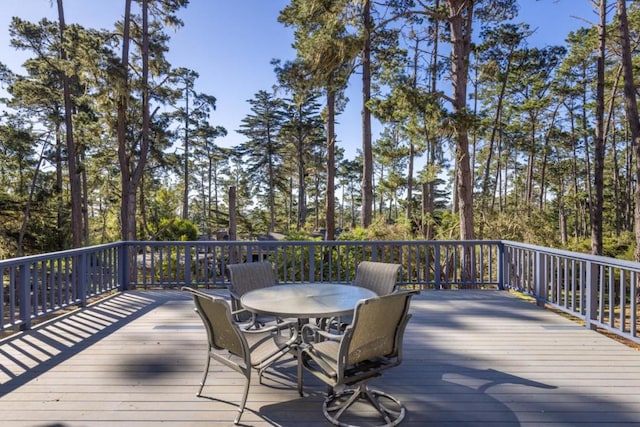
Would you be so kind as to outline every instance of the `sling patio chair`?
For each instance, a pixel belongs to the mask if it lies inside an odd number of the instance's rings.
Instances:
[[[401,266],[400,264],[369,261],[361,261],[358,265],[356,271],[356,276],[352,284],[358,286],[372,290],[379,296],[390,294],[396,290],[398,272]],[[326,319],[320,319],[319,322],[322,328],[328,330],[343,330],[352,320],[352,316],[349,315],[338,318]]]
[[[403,339],[406,326],[411,316],[408,312],[411,298],[418,291],[403,291],[359,301],[356,307],[352,323],[346,327],[343,334],[336,335],[326,331],[313,324],[307,324],[302,328],[301,335],[304,341],[298,357],[298,392],[303,396],[303,378],[304,370],[310,372],[329,386],[329,392],[323,404],[323,414],[333,425],[352,426],[354,411],[348,411],[351,406],[361,400],[372,405],[384,420],[383,426],[394,426],[400,423],[405,416],[405,408],[398,399],[381,391],[370,389],[367,384],[385,371],[401,364]]]
[[[373,291],[379,296],[386,295],[393,292],[396,287],[398,272],[401,266],[400,264],[369,261],[361,261],[356,270],[356,276],[353,282],[354,285],[364,287]]]
[[[272,265],[269,261],[262,261],[260,262],[251,262],[227,265],[229,270],[231,285],[230,292],[233,312],[239,312],[236,316],[236,321],[248,321],[250,316],[252,321],[249,327],[262,327],[268,319],[262,317],[258,319],[255,314],[246,311],[242,311],[242,306],[240,300],[242,296],[249,291],[275,285],[277,284]]]
[[[238,424],[243,413],[246,403],[250,386],[252,369],[257,369],[259,381],[262,384],[262,375],[266,369],[293,349],[298,337],[297,323],[295,321],[283,322],[256,330],[244,330],[233,319],[229,303],[224,299],[187,287],[181,288],[193,296],[196,311],[204,324],[208,339],[208,353],[201,383],[196,396],[200,397],[206,381],[212,359],[244,375],[246,380],[242,398],[234,424]]]

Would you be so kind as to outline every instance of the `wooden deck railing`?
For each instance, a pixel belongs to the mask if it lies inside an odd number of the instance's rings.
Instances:
[[[121,266],[124,247],[122,243],[111,244],[25,257],[4,260],[0,261],[0,298],[3,302],[0,306],[0,316],[2,320],[0,331],[10,328],[29,329],[32,321],[41,319],[67,309],[72,306],[83,306],[92,298],[122,288],[123,279]]]
[[[535,297],[539,303],[548,305],[583,320],[587,328],[601,328],[636,342],[640,342],[639,328],[640,324],[640,263],[633,262],[536,246],[504,241],[504,286],[519,290]]]
[[[273,264],[280,282],[349,282],[353,280],[357,264],[363,260],[400,263],[402,267],[399,277],[400,284],[434,288],[484,286],[499,287],[501,282],[500,273],[500,241],[277,241],[213,242],[137,242],[128,244],[129,251],[136,256],[129,256],[131,275],[126,287],[166,287],[181,286],[186,283],[207,286],[224,286],[228,285],[227,264],[250,261],[267,260]]]
[[[74,306],[84,306],[91,298],[114,291],[141,288],[174,288],[186,285],[205,287],[225,287],[229,284],[226,266],[231,263],[261,260],[271,261],[280,282],[349,282],[353,280],[357,264],[364,259],[402,264],[398,279],[400,285],[431,289],[515,289],[535,297],[539,303],[549,304],[583,320],[588,328],[600,327],[640,343],[638,331],[640,264],[506,241],[246,241],[150,242],[136,241],[118,243],[0,261],[1,332],[8,329],[29,329],[33,322]]]

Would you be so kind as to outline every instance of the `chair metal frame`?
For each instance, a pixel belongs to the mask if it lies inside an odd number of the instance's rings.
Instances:
[[[352,323],[346,327],[343,334],[336,335],[311,324],[306,325],[302,328],[301,335],[304,341],[298,356],[298,392],[303,396],[303,375],[305,370],[313,374],[329,386],[329,393],[323,404],[323,414],[333,424],[341,426],[351,426],[339,420],[355,402],[362,399],[370,403],[384,419],[384,426],[395,426],[404,419],[406,411],[401,402],[392,396],[381,391],[370,389],[367,384],[373,379],[380,376],[382,372],[401,364],[404,332],[411,316],[408,312],[411,297],[420,292],[416,291],[401,291],[360,301],[356,306]]]
[[[203,375],[197,395],[201,396],[209,371],[211,359],[216,361],[242,374],[246,380],[242,398],[234,424],[238,424],[245,408],[251,381],[251,371],[255,368],[258,372],[259,382],[262,383],[262,376],[265,370],[295,347],[298,341],[298,326],[296,321],[283,322],[256,330],[243,329],[233,319],[233,314],[227,300],[188,287],[181,288],[193,296],[196,311],[199,315],[205,327],[207,333],[208,343],[207,357]]]

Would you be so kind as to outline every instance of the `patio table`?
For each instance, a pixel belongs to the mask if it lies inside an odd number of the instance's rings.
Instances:
[[[283,284],[262,288],[248,292],[241,297],[241,303],[244,308],[258,314],[270,315],[282,318],[296,318],[301,319],[339,317],[352,313],[358,301],[376,296],[375,292],[368,289],[352,285],[322,282],[322,283]]]

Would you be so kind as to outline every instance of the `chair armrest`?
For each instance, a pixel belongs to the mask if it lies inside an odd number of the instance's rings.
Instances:
[[[243,329],[247,329],[253,327],[257,321],[256,314],[250,311],[243,308],[242,308],[231,311],[232,318],[234,319],[235,323],[239,325]],[[250,315],[249,319],[245,320],[241,320],[240,314],[244,314],[242,313],[246,313]]]
[[[298,327],[297,320],[287,320],[289,321],[284,321],[271,325],[263,327],[253,330],[245,330],[242,332],[249,334],[262,334],[270,332],[280,332],[289,329],[291,336],[297,338],[298,334]]]
[[[238,309],[238,307],[241,307],[240,301],[241,297],[233,288],[229,288],[229,293],[231,298],[232,308],[234,309]]]
[[[307,343],[315,343],[320,342],[325,340],[338,341],[342,340],[342,335],[333,334],[322,329],[316,325],[311,324],[307,324],[302,327],[301,333],[303,342]],[[311,338],[311,340],[308,339]]]
[[[248,313],[253,314],[253,313],[246,309],[242,308],[240,309],[234,310],[230,313],[234,316],[235,316],[242,313]]]

